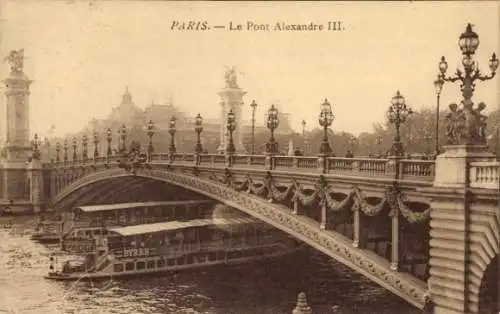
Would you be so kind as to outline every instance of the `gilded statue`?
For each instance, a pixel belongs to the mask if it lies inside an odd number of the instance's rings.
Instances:
[[[233,88],[238,88],[236,72],[235,66],[231,68],[227,68],[225,73],[225,77],[226,87]]]
[[[24,60],[24,49],[21,49],[17,50],[11,50],[9,54],[5,57],[3,61],[6,62],[6,61],[10,63],[11,71],[13,73],[21,73],[23,72]]]

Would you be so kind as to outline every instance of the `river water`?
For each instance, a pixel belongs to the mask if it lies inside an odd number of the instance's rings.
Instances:
[[[98,314],[119,313],[128,314],[151,313],[162,313],[281,314],[291,314],[299,291],[305,291],[314,314],[341,313],[346,314],[357,313],[382,314],[386,313],[411,314],[420,312],[394,295],[324,255],[311,249],[272,261],[260,262],[249,265],[224,266],[137,278],[117,279],[110,281],[78,282],[54,282],[41,278],[48,272],[51,247],[34,242],[28,239],[33,220],[28,217],[16,217],[12,228],[0,228],[0,313],[39,314]]]

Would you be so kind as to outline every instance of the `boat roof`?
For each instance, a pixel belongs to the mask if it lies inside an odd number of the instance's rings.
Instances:
[[[217,218],[197,219],[185,221],[172,221],[156,223],[119,227],[110,227],[106,229],[122,236],[130,236],[158,232],[169,231],[194,227],[198,227],[214,225],[224,225],[243,224],[253,222],[257,219],[251,217],[240,217],[236,218]]]
[[[145,202],[125,203],[113,204],[91,205],[75,207],[74,210],[84,212],[96,212],[117,210],[124,209],[129,209],[147,207],[161,206],[172,205],[190,205],[205,204],[212,203],[212,200],[183,200],[179,201],[163,201]]]

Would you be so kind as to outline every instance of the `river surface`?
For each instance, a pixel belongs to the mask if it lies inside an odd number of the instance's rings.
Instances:
[[[260,262],[249,265],[221,266],[177,273],[110,281],[76,282],[54,282],[41,278],[48,272],[51,247],[29,240],[32,224],[30,217],[16,217],[12,228],[0,228],[0,313],[33,314],[97,314],[120,313],[126,314],[161,313],[282,314],[291,314],[299,291],[305,291],[314,314],[340,313],[347,314],[355,313],[378,314],[392,313],[401,314],[412,314],[421,312],[394,295],[324,255],[311,249],[272,261]]]

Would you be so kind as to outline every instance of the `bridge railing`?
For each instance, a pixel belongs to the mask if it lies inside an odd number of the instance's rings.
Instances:
[[[483,162],[472,162],[470,170],[470,181],[471,187],[475,188],[479,188],[498,189],[500,185],[500,161],[495,161],[493,162],[487,161]]]
[[[352,176],[371,177],[391,177],[395,175],[397,165],[399,172],[399,179],[428,182],[433,181],[435,173],[435,160],[412,160],[402,159],[397,161],[389,159],[329,157],[325,160],[315,156],[276,156],[235,154],[232,158],[232,162],[228,165],[228,157],[223,154],[202,154],[198,155],[191,153],[177,153],[173,156],[163,153],[155,153],[150,156],[150,163],[167,163],[171,164],[224,167],[251,169],[284,171],[289,170],[294,172],[335,174]],[[500,179],[500,161],[495,161],[471,162],[470,179],[471,187],[493,189],[498,188]],[[117,164],[121,157],[116,155],[109,157],[100,157],[83,161],[64,161],[43,165],[49,168],[66,168],[98,165]]]
[[[196,154],[190,153],[177,153],[171,157],[167,154],[153,154],[151,157],[151,163],[166,161],[173,164],[182,164],[186,163],[201,166],[208,166],[242,168],[274,169],[281,171],[289,169],[295,172],[304,172],[308,173],[315,172],[334,174],[364,176],[380,176],[389,177],[395,174],[395,161],[390,159],[356,158],[334,157],[328,157],[325,162],[317,156],[286,156],[276,155],[272,156],[236,154],[232,156],[232,161],[229,165],[227,155],[221,154],[200,154],[197,158]],[[401,179],[410,179],[420,181],[432,181],[434,177],[434,160],[399,160],[399,171]]]

